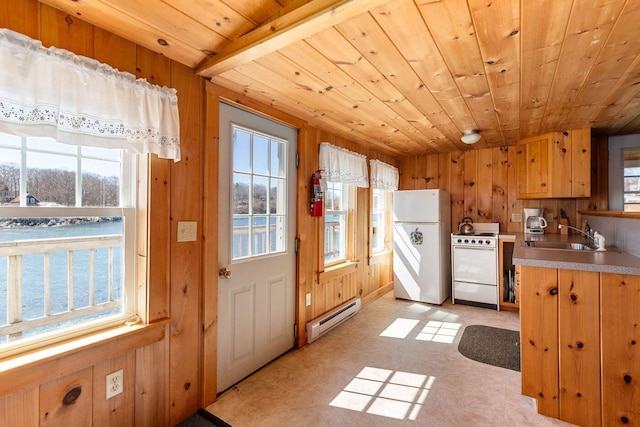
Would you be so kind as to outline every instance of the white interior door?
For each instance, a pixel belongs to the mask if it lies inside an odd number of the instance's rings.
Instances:
[[[295,254],[294,250],[296,181],[295,176],[296,130],[221,102],[220,108],[219,217],[219,254],[218,267],[222,272],[219,277],[218,330],[218,391],[223,391],[293,347],[294,343],[295,283]]]

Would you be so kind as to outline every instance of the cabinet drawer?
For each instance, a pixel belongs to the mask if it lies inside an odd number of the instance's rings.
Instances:
[[[461,300],[491,304],[498,304],[497,286],[471,283],[455,281],[453,290],[454,300]]]

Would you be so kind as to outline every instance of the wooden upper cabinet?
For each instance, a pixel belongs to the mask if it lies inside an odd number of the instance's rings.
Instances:
[[[591,149],[591,131],[588,127],[584,129],[574,130],[571,142],[571,152],[572,174],[571,180],[572,184],[572,197],[591,197],[591,164],[592,160]]]
[[[560,132],[554,132],[521,140],[517,143],[516,182],[516,194],[519,199],[590,197],[591,177],[590,169],[591,163],[591,151],[590,128]]]
[[[551,187],[548,185],[549,177],[549,150],[551,146],[552,133],[537,137],[533,137],[520,141],[517,148],[517,198],[533,198],[546,197]]]

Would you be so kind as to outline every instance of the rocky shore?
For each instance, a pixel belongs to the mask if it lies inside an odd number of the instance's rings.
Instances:
[[[36,227],[53,227],[69,225],[109,222],[121,222],[123,218],[119,217],[59,217],[55,218],[0,218],[0,228]]]

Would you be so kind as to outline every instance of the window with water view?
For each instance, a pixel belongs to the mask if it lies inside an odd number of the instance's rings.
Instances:
[[[640,212],[640,149],[629,149],[624,151],[624,197],[623,201],[624,207],[623,211],[632,212]]]
[[[135,229],[131,201],[134,200],[131,179],[134,156],[124,154],[122,150],[104,149],[61,144],[49,138],[19,137],[0,133],[0,348],[24,339],[59,333],[66,330],[122,318],[126,312],[127,292],[124,285],[133,265],[125,256],[125,242]]]
[[[239,127],[233,126],[233,179],[231,192],[232,196],[233,248],[233,260],[284,252],[286,248],[286,178],[286,141]]]
[[[326,192],[324,196],[325,205],[324,228],[324,260],[326,266],[335,263],[346,260],[347,256],[348,205],[348,186],[338,182],[327,182]]]

